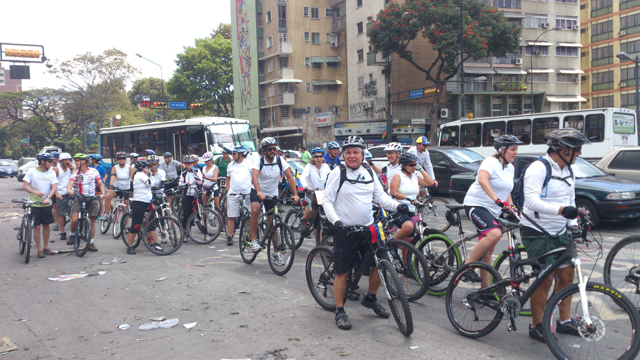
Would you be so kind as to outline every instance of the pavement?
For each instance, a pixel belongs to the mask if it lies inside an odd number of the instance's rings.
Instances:
[[[553,357],[546,346],[528,337],[528,317],[517,317],[518,332],[507,332],[505,321],[492,333],[480,339],[468,339],[458,334],[447,320],[444,297],[426,296],[411,305],[415,329],[412,337],[403,337],[393,319],[381,319],[357,302],[350,301],[345,305],[354,329],[345,332],[335,326],[333,313],[323,310],[314,300],[307,287],[303,264],[312,246],[308,239],[297,253],[294,265],[286,276],[273,275],[263,252],[252,265],[244,265],[238,253],[237,238],[234,246],[228,248],[222,237],[208,245],[185,244],[173,255],[163,257],[154,255],[141,246],[136,255],[127,255],[123,241],[97,232],[96,245],[100,251],[79,258],[73,252],[37,259],[34,251],[28,265],[19,254],[14,227],[19,226],[20,210],[10,199],[23,197],[21,186],[15,179],[0,179],[0,317],[0,339],[7,336],[19,349],[0,355],[0,360],[19,359],[226,359],[370,359],[387,358],[416,359],[536,359]],[[640,222],[604,223],[602,230],[605,254],[620,238],[639,231]],[[141,331],[137,327],[159,316],[179,319],[179,324],[172,328]],[[48,280],[63,274],[94,274],[104,270],[104,275],[88,276],[62,282]],[[602,282],[603,259],[596,264],[592,279]],[[65,242],[58,240],[50,245],[53,250],[68,249]],[[453,239],[458,237],[452,228],[447,232]],[[115,256],[127,262],[111,263]],[[125,330],[117,329],[122,323],[131,326]],[[183,324],[195,323],[195,327],[188,329]],[[471,223],[464,228],[471,231]]]

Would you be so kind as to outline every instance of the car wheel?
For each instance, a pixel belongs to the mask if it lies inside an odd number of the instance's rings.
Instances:
[[[578,198],[576,201],[576,207],[580,210],[584,210],[589,217],[590,221],[594,224],[594,227],[598,227],[601,220],[598,211],[593,202],[587,199],[582,198]]]

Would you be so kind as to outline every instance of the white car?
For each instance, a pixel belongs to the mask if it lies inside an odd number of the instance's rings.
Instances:
[[[24,177],[26,174],[26,172],[33,168],[37,167],[37,162],[38,161],[35,160],[28,162],[20,167],[18,169],[17,182],[22,182]]]
[[[599,168],[605,172],[621,178],[640,181],[640,147],[629,147],[617,149],[608,154],[595,164]]]

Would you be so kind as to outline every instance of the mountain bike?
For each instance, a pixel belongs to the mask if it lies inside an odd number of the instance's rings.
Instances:
[[[628,297],[636,309],[640,310],[640,235],[632,235],[624,238],[614,245],[607,256],[604,265],[603,275],[605,284],[615,287]]]
[[[223,227],[222,218],[214,206],[203,206],[200,199],[201,199],[202,190],[198,188],[198,190],[192,204],[192,212],[187,222],[186,232],[191,240],[198,244],[208,244],[214,241],[219,235]]]
[[[293,202],[289,205],[291,205],[292,209],[290,209],[285,217],[285,222],[290,228],[292,232],[294,240],[300,239],[301,231],[301,224],[305,209],[308,203],[302,196],[297,204]],[[296,249],[297,249],[301,246],[302,242],[297,240]]]
[[[100,230],[102,234],[106,234],[106,233],[113,222],[112,235],[115,240],[120,236],[120,232],[121,228],[119,225],[122,217],[128,211],[128,207],[124,204],[124,195],[132,193],[129,191],[121,190],[116,188],[112,185],[106,185],[106,187],[115,191],[116,195],[111,201],[112,205],[110,211],[108,219],[101,219]]]
[[[34,228],[34,220],[31,211],[31,205],[39,205],[43,203],[39,202],[35,202],[24,199],[21,200],[13,199],[11,203],[21,203],[24,211],[23,217],[21,222],[21,226],[13,229],[18,231],[17,238],[19,245],[19,255],[25,255],[25,263],[29,263],[31,249],[34,244],[33,234]]]
[[[322,204],[324,194],[324,190],[313,190],[309,193],[316,198],[317,208],[313,210],[306,229],[302,229],[302,220],[300,216],[300,222],[293,221],[294,225],[298,227],[298,236],[296,239],[296,249],[299,249],[305,238],[310,236],[313,231],[315,239],[315,246],[322,244],[322,231],[323,225],[327,221]],[[304,207],[301,208],[301,213],[304,214]]]
[[[426,222],[429,227],[444,232],[448,230],[451,226],[451,225],[444,216],[446,207],[449,203],[445,200],[441,198],[433,198],[428,190],[424,196],[420,198],[420,202],[424,204],[421,210],[423,220]]]
[[[89,211],[94,200],[99,200],[99,196],[83,195],[75,195],[73,199],[80,202],[80,209],[77,227],[74,240],[74,251],[78,257],[83,257],[87,252],[91,237],[92,231],[91,223],[89,215]]]
[[[345,299],[356,300],[360,297],[355,291],[362,276],[369,275],[372,266],[376,267],[380,277],[382,287],[387,297],[390,309],[401,332],[407,337],[413,333],[413,321],[408,299],[401,280],[385,249],[384,239],[379,241],[375,244],[368,240],[369,249],[355,265],[348,275]],[[335,311],[336,307],[333,288],[335,275],[333,265],[333,250],[325,246],[319,246],[312,249],[309,254],[305,266],[305,275],[310,292],[318,304],[327,311]],[[372,239],[371,231],[368,227],[354,226],[345,229],[349,232],[368,232],[367,239]]]
[[[456,330],[466,337],[475,338],[487,335],[497,327],[505,314],[509,317],[507,331],[517,331],[516,319],[524,305],[539,286],[561,266],[570,260],[575,267],[578,282],[559,291],[549,299],[543,314],[543,336],[553,355],[559,359],[595,359],[599,358],[634,359],[640,350],[640,334],[637,330],[640,325],[640,315],[628,298],[615,288],[602,284],[588,281],[588,277],[583,275],[581,261],[576,252],[576,242],[582,241],[579,234],[569,233],[570,246],[554,249],[536,257],[525,260],[516,260],[514,256],[509,257],[510,269],[510,276],[504,278],[491,266],[482,262],[473,262],[463,266],[454,273],[447,291],[446,306],[448,318]],[[564,302],[565,309],[570,309],[570,317],[577,329],[578,334],[569,334],[556,331],[557,324],[560,319],[560,305]],[[467,271],[487,271],[494,278],[494,283],[484,288],[469,277]],[[513,238],[509,236],[509,247],[512,255],[518,253]],[[519,290],[521,284],[534,278],[538,278],[523,292]],[[516,270],[531,264],[534,270],[518,275]],[[560,255],[552,264],[545,265],[545,258]],[[505,225],[510,226],[522,227],[522,225],[511,223]],[[503,225],[505,220],[498,219]]]

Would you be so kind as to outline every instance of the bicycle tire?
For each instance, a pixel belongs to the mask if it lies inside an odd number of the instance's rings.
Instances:
[[[108,222],[106,219],[104,219],[100,220],[100,230],[101,234],[107,234],[105,233],[109,230],[111,223],[110,219],[111,220],[113,212],[113,207],[110,211],[110,217]]]
[[[202,212],[197,212],[192,213],[187,222],[186,232],[190,239],[196,243],[202,245],[211,243],[217,239],[222,229],[222,221],[219,215],[211,208],[202,208]]]
[[[509,256],[506,252],[501,252],[492,265],[498,272],[502,278],[510,277],[510,265],[508,260]],[[528,257],[525,249],[523,245],[519,244],[517,250],[516,248],[515,260],[526,260]],[[516,269],[516,274],[520,276],[534,272],[530,264],[529,265],[521,266]],[[536,279],[532,279],[527,283],[520,283],[520,287],[514,290],[518,291],[518,295],[522,295],[529,287],[529,285]],[[522,309],[519,314],[523,316],[531,316],[530,301],[526,301],[528,302],[522,306]],[[493,277],[490,277],[490,284],[494,283]],[[502,266],[504,262],[505,266]]]
[[[223,221],[223,225],[226,227],[228,219],[227,210],[227,198],[226,193],[223,195],[221,195],[219,205],[220,203],[220,210],[219,212]]]
[[[431,202],[434,208],[429,210],[428,206],[423,207],[422,212],[423,221],[431,228],[444,232],[450,228],[451,224],[447,220],[445,216],[446,210],[446,205],[450,203],[443,199],[439,198],[435,198],[431,197]]]
[[[323,235],[322,241],[321,244],[322,246],[326,246],[332,248],[333,248],[334,244],[334,240],[333,235]]]
[[[602,283],[588,282],[586,286],[586,291],[589,313],[595,326],[590,331],[586,327],[586,315],[582,313],[582,307],[578,284],[573,284],[561,290],[550,298],[543,315],[543,334],[549,348],[555,357],[559,359],[602,359],[603,357],[621,359],[635,359],[640,349],[640,334],[637,330],[640,326],[640,315],[628,298],[616,289]],[[571,317],[576,323],[580,336],[561,333],[554,331],[559,315],[559,303],[571,296]],[[600,344],[601,351],[594,349]]]
[[[462,276],[463,272],[468,271],[485,270],[498,281],[501,279],[499,274],[491,265],[481,262],[472,262],[463,266],[454,273],[447,289],[445,304],[447,315],[452,325],[461,335],[471,338],[476,338],[484,336],[496,329],[504,315],[500,308],[500,304],[501,300],[506,293],[506,285],[498,287],[495,292],[481,292],[481,283],[475,283],[467,280]],[[471,322],[468,326],[461,324],[462,321],[471,317]],[[494,309],[479,302],[479,300],[485,303],[489,303],[498,308]],[[478,324],[479,326],[471,328],[473,324]],[[470,289],[477,284],[477,289]],[[469,312],[468,314],[462,314],[465,310]],[[486,316],[484,309],[488,310]]]
[[[23,217],[22,222],[19,231],[18,235],[19,245],[19,254],[23,256],[26,246],[25,247],[25,242],[26,224],[27,222]]]
[[[251,252],[251,239],[249,222],[250,218],[244,217],[241,222],[239,236],[239,241],[238,239],[240,254],[242,259],[246,264],[250,264],[256,259],[258,252]],[[259,226],[257,234],[259,238]]]
[[[408,299],[404,291],[404,287],[395,269],[395,266],[385,259],[380,260],[378,271],[381,273],[381,278],[385,287],[390,309],[393,315],[397,325],[401,332],[406,336],[410,336],[413,331],[413,321]]]
[[[171,201],[171,206],[172,210],[176,217],[179,221],[182,221],[183,214],[182,205],[182,199],[183,195],[181,194],[174,194]]]
[[[335,311],[336,307],[333,289],[334,280],[335,276],[333,268],[333,252],[331,248],[323,246],[312,248],[308,255],[305,266],[305,275],[309,289],[313,297],[322,308],[329,311]]]
[[[407,298],[410,302],[415,301],[421,298],[427,293],[429,285],[429,268],[427,260],[419,250],[409,242],[402,240],[389,240],[387,244],[390,259],[395,268],[398,275],[401,280]],[[402,248],[407,250],[406,259],[403,259],[403,253]]]
[[[118,207],[114,212],[114,221],[112,235],[115,239],[119,238],[121,234],[121,228],[122,230],[121,223],[122,219],[125,212],[124,207]]]
[[[178,220],[172,217],[161,216],[161,217],[152,219],[145,228],[143,236],[146,240],[145,245],[149,251],[157,255],[164,256],[172,254],[180,248],[183,242],[184,236],[184,231]],[[152,229],[156,229],[158,242],[154,244],[149,243],[148,239],[148,234]]]
[[[435,296],[442,296],[446,294],[448,285],[448,280],[453,273],[463,264],[462,257],[457,247],[451,247],[454,243],[452,240],[445,236],[438,234],[433,234],[426,237],[418,243],[417,248],[425,257],[429,265],[429,277],[430,281],[429,285],[428,294]],[[451,248],[447,251],[450,246]]]
[[[76,235],[74,245],[74,251],[78,257],[82,257],[86,254],[90,240],[91,228],[91,224],[87,218],[81,217],[78,221],[78,225],[76,231]]]
[[[277,275],[281,276],[286,274],[292,267],[295,257],[295,245],[292,238],[293,236],[287,224],[283,223],[278,223],[273,230],[272,235],[267,242],[267,253],[269,265],[272,271]],[[284,258],[284,265],[278,265],[273,258],[272,254],[275,255],[276,248]],[[278,245],[274,246],[273,235],[278,239]]]
[[[26,230],[24,234],[25,250],[25,263],[29,263],[30,258],[30,254],[32,246],[33,236],[33,224],[32,220],[28,220],[26,226]]]
[[[640,309],[640,295],[637,294],[638,286],[638,279],[630,273],[640,268],[640,235],[632,235],[624,238],[614,245],[608,254],[604,264],[603,276],[605,284],[614,287],[627,296],[636,309]]]
[[[288,225],[291,230],[293,235],[293,239],[295,240],[295,244],[296,250],[300,248],[304,240],[301,236],[300,225],[301,227],[301,219],[300,212],[294,209],[290,209],[287,213],[284,222]]]
[[[120,230],[121,237],[126,247],[129,247],[128,243],[128,239],[129,229],[131,226],[132,219],[132,215],[129,211],[123,215],[121,219],[120,224],[121,232]],[[137,236],[136,236],[132,245],[132,248],[137,248],[140,244],[142,235],[138,232]]]

